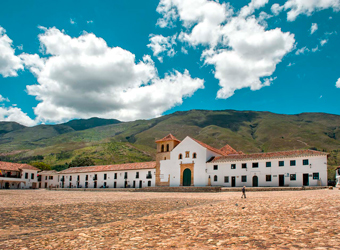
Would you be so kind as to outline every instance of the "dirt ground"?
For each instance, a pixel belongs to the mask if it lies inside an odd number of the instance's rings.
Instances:
[[[246,199],[241,199],[241,193],[235,192],[209,193],[166,193],[102,192],[58,191],[36,190],[0,190],[0,249],[166,249],[224,249],[228,248],[241,249],[340,249],[340,189],[327,190],[301,191],[248,192]]]

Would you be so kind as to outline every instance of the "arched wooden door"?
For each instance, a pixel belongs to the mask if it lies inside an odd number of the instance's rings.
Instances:
[[[258,187],[258,177],[257,176],[253,176],[253,187]]]
[[[183,186],[191,186],[191,170],[187,168],[187,170],[186,168],[183,172]]]

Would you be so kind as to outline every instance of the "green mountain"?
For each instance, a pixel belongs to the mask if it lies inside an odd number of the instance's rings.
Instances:
[[[86,119],[82,119],[72,120],[68,122],[63,124],[63,125],[68,126],[77,131],[93,128],[95,127],[107,125],[120,123],[120,121],[115,119],[104,119],[93,117],[95,118]]]
[[[247,153],[300,149],[309,148],[328,152],[330,155],[328,160],[330,173],[329,178],[333,178],[334,167],[340,164],[340,116],[322,113],[304,113],[296,115],[284,115],[267,112],[241,111],[226,110],[220,111],[193,110],[184,112],[179,112],[153,119],[128,122],[120,122],[114,119],[108,120],[97,118],[93,118],[86,120],[77,120],[57,125],[40,125],[33,127],[25,127],[15,123],[0,122],[0,159],[9,161],[28,162],[38,160],[54,166],[68,163],[78,156],[89,156],[98,164],[108,164],[151,160],[155,158],[155,140],[171,133],[181,140],[188,136],[195,138],[217,148],[229,144],[237,150]]]

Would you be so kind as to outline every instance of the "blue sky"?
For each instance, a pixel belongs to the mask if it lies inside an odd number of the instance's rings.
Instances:
[[[339,49],[340,0],[291,0],[283,1],[263,0],[219,2],[204,0],[163,0],[153,1],[5,1],[0,10],[0,121],[14,121],[30,126],[43,123],[54,124],[77,118],[101,117],[123,120],[148,119],[173,112],[194,109],[222,110],[226,109],[267,111],[285,114],[295,114],[305,112],[322,112],[340,114],[339,101],[340,92]]]

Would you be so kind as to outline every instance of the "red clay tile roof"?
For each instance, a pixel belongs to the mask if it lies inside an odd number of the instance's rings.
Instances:
[[[202,142],[190,137],[190,138],[198,143],[209,150],[219,154],[222,155],[226,155],[225,152],[224,152],[220,150],[210,146]]]
[[[38,171],[39,169],[27,164],[15,163],[10,162],[6,162],[0,161],[0,170],[15,171],[19,171],[23,169],[32,170],[36,170]]]
[[[39,175],[49,175],[58,174],[58,172],[54,170],[47,170],[39,172]]]
[[[292,151],[287,151],[273,152],[261,153],[230,155],[226,156],[216,157],[211,161],[212,163],[223,162],[247,160],[255,160],[270,159],[274,158],[278,159],[279,158],[298,157],[319,156],[325,156],[329,154],[326,154],[328,153],[311,150],[296,150]]]
[[[156,140],[156,144],[157,142],[170,141],[175,141],[182,142],[179,140],[170,133],[170,134],[166,136],[160,140]]]
[[[219,150],[225,153],[225,155],[235,154],[239,154],[238,152],[229,145],[228,144],[226,145]]]
[[[59,174],[70,174],[74,173],[95,172],[112,171],[127,170],[131,170],[148,169],[152,169],[156,167],[156,162],[154,161],[152,162],[146,162],[128,163],[124,164],[108,165],[93,166],[79,167],[73,167],[59,172]]]

